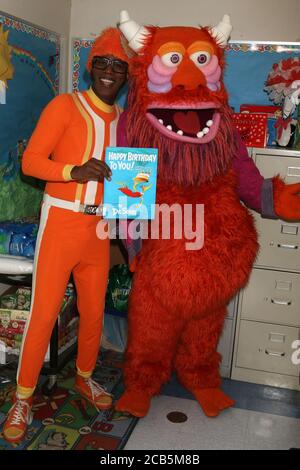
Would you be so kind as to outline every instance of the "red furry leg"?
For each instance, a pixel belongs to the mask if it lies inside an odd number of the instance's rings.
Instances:
[[[227,408],[234,406],[235,401],[226,395],[221,389],[217,388],[208,388],[204,389],[197,389],[192,392],[199,403],[202,409],[206,416],[211,417],[215,417],[219,415],[221,411]]]
[[[134,416],[141,418],[147,415],[150,408],[151,402],[151,396],[141,391],[125,390],[125,391],[118,401],[116,403],[114,408],[118,411],[127,412]]]
[[[179,379],[187,389],[193,393],[206,415],[211,417],[216,416],[224,409],[234,405],[234,401],[229,398],[220,390],[221,380],[219,373],[219,367],[221,356],[216,350],[226,314],[226,309],[224,308],[203,318],[191,320],[187,325],[182,335],[179,347],[176,356],[175,365]]]
[[[116,404],[116,409],[120,411],[126,411],[136,416],[141,417],[146,415],[149,409],[152,396],[159,393],[161,386],[170,379],[173,361],[182,324],[181,318],[163,309],[151,291],[150,286],[146,288],[143,280],[135,279],[130,298],[129,319],[129,334],[124,371],[125,391]]]

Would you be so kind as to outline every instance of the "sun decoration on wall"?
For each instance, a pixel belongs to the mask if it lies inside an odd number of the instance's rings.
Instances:
[[[0,25],[0,104],[5,104],[5,94],[7,86],[7,80],[12,79],[14,72],[14,68],[11,62],[11,58],[12,48],[8,43],[8,37],[9,31],[4,32],[3,25]]]
[[[0,24],[0,80],[5,82],[7,85],[7,80],[13,78],[14,69],[10,59],[11,57],[12,47],[8,43],[8,37],[9,31],[4,32],[3,26]]]

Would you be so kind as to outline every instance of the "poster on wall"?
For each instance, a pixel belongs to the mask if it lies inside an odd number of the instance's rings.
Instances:
[[[59,91],[60,45],[60,36],[54,33],[16,18],[0,12],[0,221],[18,219],[38,215],[42,194],[41,182],[23,175],[20,170],[20,161],[29,139],[34,129],[42,110],[47,104]]]
[[[241,104],[266,105],[273,105],[265,89],[265,86],[268,76],[272,69],[273,65],[289,59],[300,58],[300,43],[279,43],[247,41],[241,42],[230,41],[225,52],[225,59],[227,65],[224,78],[226,87],[229,94],[229,101],[231,106],[235,112],[239,112]],[[84,90],[88,88],[90,84],[89,75],[85,68],[89,52],[93,43],[93,39],[81,39],[75,38],[73,42],[72,86],[72,91]],[[123,92],[119,102],[124,106],[126,99],[126,93]]]
[[[229,95],[230,104],[233,108],[235,112],[239,112],[241,105],[248,104],[266,106],[274,104],[269,94],[266,89],[266,83],[270,74],[275,66],[281,63],[288,65],[290,60],[295,61],[300,59],[300,43],[289,43],[257,42],[253,41],[249,42],[235,42],[231,41],[226,49],[226,62],[227,66],[224,78]],[[290,73],[287,69],[287,86],[293,73],[293,67],[290,67]]]

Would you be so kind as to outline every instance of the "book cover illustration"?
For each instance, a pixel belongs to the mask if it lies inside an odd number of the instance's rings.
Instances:
[[[158,149],[146,148],[108,147],[106,149],[105,161],[112,170],[112,176],[111,181],[104,180],[103,217],[106,219],[154,219],[155,212]]]

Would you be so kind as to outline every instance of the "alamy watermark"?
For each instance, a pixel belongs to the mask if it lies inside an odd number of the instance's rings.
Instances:
[[[135,219],[131,220],[122,214],[131,215],[132,209],[128,209],[111,207],[105,209],[109,215],[117,210],[120,220],[116,219],[101,219],[97,226],[97,238],[104,239],[108,238],[113,239],[145,240],[149,239],[156,240],[160,239],[164,240],[168,240],[172,239],[185,241],[185,248],[190,251],[199,250],[204,246],[204,204],[172,204],[171,206],[167,204],[156,204],[151,206],[149,215],[146,206],[141,206],[139,210],[139,219]],[[155,217],[151,220],[147,220],[151,218],[151,214]]]
[[[295,340],[292,344],[291,348],[296,350],[294,352],[292,355],[292,363],[295,365],[300,365],[300,340]]]

